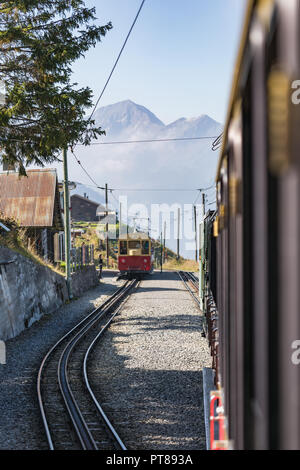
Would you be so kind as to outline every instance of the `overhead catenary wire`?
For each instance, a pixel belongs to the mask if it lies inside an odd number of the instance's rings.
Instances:
[[[114,64],[112,69],[104,86],[98,98],[90,116],[88,120],[88,122],[91,120],[103,95],[109,83],[118,63],[127,43],[130,36],[139,16],[146,0],[143,0],[136,15],[128,33],[121,49]]]
[[[102,97],[109,83],[118,63],[127,43],[130,36],[139,16],[144,5],[146,0],[142,0],[141,4],[136,15],[127,35],[120,51],[109,75],[101,92],[87,121],[87,123],[89,123],[93,116]],[[14,142],[19,142],[19,140],[15,139]],[[20,140],[23,144],[25,142]],[[79,145],[81,144],[77,144],[75,145]]]
[[[217,137],[215,136],[201,136],[199,137],[194,137],[176,138],[172,138],[150,139],[140,140],[120,141],[98,142],[93,142],[89,144],[89,146],[102,145],[113,145],[128,144],[147,143],[166,142],[187,141],[209,140],[215,139]],[[78,146],[82,146],[86,144],[77,144]]]
[[[221,147],[223,138],[223,131],[214,141],[212,144],[212,151],[217,151]]]
[[[99,143],[89,144],[91,145],[120,144],[133,143],[158,142],[173,141],[190,140],[194,140],[211,139],[215,137],[211,137],[201,136],[203,137],[189,138],[184,138],[166,139],[135,141],[113,142]],[[211,189],[214,185],[207,188],[191,189],[177,189],[179,188],[173,190],[164,188],[165,189],[144,189],[146,188],[140,189],[129,188],[127,189],[113,189],[111,190],[118,191],[154,191],[152,190],[159,191],[175,191],[173,192],[182,191],[202,191]],[[74,148],[71,148],[71,152],[79,165],[80,165],[82,169],[88,177],[98,189],[104,190],[105,188],[98,185],[88,172],[84,167],[74,152]]]
[[[201,192],[206,191],[214,187],[214,184],[205,188],[108,188],[112,195],[113,191],[136,192],[193,192],[197,191]],[[105,190],[105,187],[98,185],[96,181],[92,177],[89,173],[84,167],[79,159],[76,155],[73,149],[71,152],[77,162],[93,184],[94,187],[101,190]]]
[[[198,191],[202,192],[207,190],[209,188],[111,188],[113,192],[114,191],[135,192],[194,192]]]
[[[109,83],[118,63],[127,43],[130,36],[139,16],[144,5],[146,0],[143,0],[140,6],[129,31],[126,37],[122,47],[118,55],[113,67],[103,88],[95,104],[91,114],[88,119],[88,123],[91,120],[104,93]],[[208,140],[217,138],[215,136],[202,136],[200,137],[160,139],[150,139],[130,141],[102,142],[94,142],[89,145],[116,145],[125,144],[146,143],[163,142],[186,141]],[[104,188],[98,185],[94,179],[93,179],[77,157],[74,152],[74,148],[71,148],[72,153],[77,162],[85,173],[95,186],[96,188],[104,190]],[[155,191],[171,191],[173,190],[167,189],[155,189]],[[120,188],[119,191],[128,191],[132,189],[125,190]],[[142,191],[152,191],[153,189],[148,190],[144,189]],[[182,189],[177,189],[174,191],[182,191]],[[114,188],[111,192],[114,190],[118,190]],[[76,145],[82,145],[81,143]],[[183,191],[189,191],[188,189]]]
[[[99,96],[95,104],[91,114],[88,119],[88,123],[91,120],[104,93],[109,83],[118,63],[127,43],[130,36],[139,16],[144,5],[146,0],[143,0],[140,6],[124,42],[111,71]],[[208,140],[217,138],[215,136],[202,136],[200,137],[160,139],[150,139],[130,141],[102,142],[94,142],[89,145],[112,145],[142,143],[164,142]],[[196,191],[188,189],[187,190],[178,188],[174,190],[168,188],[160,189],[153,188],[149,189],[134,189],[131,188],[127,189],[111,189],[111,195],[113,190],[114,191],[172,191],[176,192],[181,191]],[[105,188],[98,185],[96,181],[93,179],[89,173],[84,167],[81,162],[77,157],[74,152],[74,148],[71,148],[71,151],[78,164],[79,164],[84,172],[96,188],[99,189],[104,190]],[[203,190],[210,189],[208,188],[204,188]],[[197,191],[201,191],[201,189],[197,189]]]
[[[199,190],[199,192],[193,204],[193,206],[196,204],[199,198],[202,193],[202,190]]]
[[[99,186],[84,167],[81,162],[76,155],[72,149],[71,152],[77,162],[81,167],[82,169],[90,180],[91,181],[92,181],[96,188],[97,187],[99,189],[106,189],[104,188]]]

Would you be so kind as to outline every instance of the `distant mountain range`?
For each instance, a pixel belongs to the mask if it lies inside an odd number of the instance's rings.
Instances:
[[[129,100],[121,102],[98,109],[95,114],[95,120],[106,132],[107,141],[117,137],[123,139],[127,138],[133,140],[136,138],[144,139],[149,138],[182,138],[204,136],[212,136],[220,133],[222,126],[211,118],[204,114],[195,118],[187,119],[183,117],[175,121],[170,124],[166,125],[149,110],[143,106],[136,104]]]
[[[128,196],[128,208],[131,216],[140,211],[139,203],[146,205],[150,214],[151,204],[170,204],[179,203],[182,207],[182,213],[186,214],[187,210],[183,204],[200,203],[201,198],[197,188],[205,188],[214,183],[218,157],[218,153],[211,150],[213,138],[212,139],[195,140],[105,145],[77,146],[75,150],[77,157],[96,183],[90,180],[69,152],[69,177],[71,181],[78,181],[77,187],[73,192],[81,195],[88,194],[89,198],[100,203],[104,204],[104,191],[97,189],[97,186],[103,187],[107,182],[110,189],[108,202],[118,210],[118,196]],[[222,125],[204,113],[189,119],[182,117],[169,124],[164,123],[148,109],[129,100],[99,108],[94,115],[96,123],[106,131],[106,136],[101,136],[96,143],[102,143],[116,141],[132,141],[152,139],[173,139],[218,136],[222,131]],[[193,237],[189,245],[181,241],[181,254],[186,257],[194,257]],[[176,251],[176,244],[173,234],[166,245]],[[208,202],[213,202],[215,198],[214,188],[207,193]],[[53,164],[58,169],[59,179],[63,178],[62,164]],[[193,225],[193,214],[188,214],[185,224]],[[159,236],[161,228],[153,236]],[[141,220],[141,227],[145,227]]]
[[[118,210],[118,196],[127,194],[129,211],[131,216],[139,211],[139,204],[146,204],[150,214],[151,204],[165,203],[171,205],[175,203],[183,204],[193,204],[199,194],[195,189],[210,186],[214,182],[218,157],[217,152],[212,152],[212,139],[126,144],[80,146],[76,147],[76,153],[82,163],[99,186],[103,187],[107,182],[110,189],[116,190],[109,193],[109,202]],[[94,117],[97,125],[106,131],[106,136],[101,136],[97,142],[108,142],[206,137],[218,136],[222,131],[222,125],[204,113],[191,119],[182,117],[169,124],[165,124],[153,113],[145,107],[128,100],[100,108],[95,113]],[[104,203],[104,192],[92,187],[93,183],[89,180],[74,159],[69,157],[70,179],[81,182],[73,192],[83,195],[88,194],[90,199]],[[181,242],[181,252],[183,256],[192,258],[194,254],[193,240],[188,244]],[[170,239],[167,244],[172,250],[177,249],[173,234]],[[214,189],[208,192],[208,203],[215,200]],[[187,216],[185,224],[192,224],[192,214]],[[175,191],[158,191],[158,189],[171,189]],[[141,228],[145,228],[145,224],[141,221]],[[151,189],[151,191],[141,191],[141,189]],[[158,236],[159,232],[152,235]]]

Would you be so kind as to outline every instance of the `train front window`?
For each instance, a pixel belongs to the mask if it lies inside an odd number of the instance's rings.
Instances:
[[[128,244],[129,249],[140,249],[141,247],[141,242],[139,241],[129,241]]]
[[[120,255],[127,255],[127,241],[120,241]]]
[[[149,241],[147,240],[148,241],[143,241],[142,244],[142,254],[145,255],[149,255]]]

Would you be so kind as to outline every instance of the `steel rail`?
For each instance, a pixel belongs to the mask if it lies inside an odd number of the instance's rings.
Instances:
[[[118,444],[119,448],[122,450],[127,450],[127,449],[109,420],[107,416],[96,397],[93,391],[89,381],[87,369],[88,360],[90,355],[99,339],[112,322],[114,318],[118,313],[122,305],[120,305],[115,311],[109,320],[100,331],[91,343],[85,355],[83,363],[83,373],[85,384],[88,390],[93,401],[106,425],[114,439]],[[137,285],[137,280],[134,280],[132,286],[129,286],[130,289]]]
[[[58,371],[58,376],[61,392],[78,437],[84,450],[98,450],[97,446],[81,412],[77,402],[72,392],[72,388],[69,380],[68,367],[71,356],[74,350],[78,344],[92,327],[111,309],[115,307],[129,292],[133,288],[137,280],[133,280],[127,287],[114,298],[112,303],[106,307],[103,311],[93,319],[85,326],[69,341],[62,354],[59,362]],[[118,445],[123,450],[127,450],[117,433],[113,428],[106,416],[104,420],[105,425],[109,428],[110,432]],[[104,418],[100,410],[101,408],[96,399],[93,398],[96,407],[102,418]],[[104,328],[106,329],[121,307],[121,305]],[[101,332],[105,331],[102,328]]]
[[[199,299],[191,289],[188,283],[190,281],[190,277],[189,275],[190,273],[182,271],[178,271],[177,273],[184,284],[186,288],[189,292],[199,308],[201,309],[200,304],[201,306],[200,301]],[[196,288],[196,289],[198,288],[194,285]]]
[[[189,279],[188,279],[193,285],[198,292],[199,289],[199,279],[193,274],[195,273],[189,272],[185,272],[185,273]]]
[[[77,330],[90,322],[92,318],[100,312],[106,307],[111,304],[115,297],[116,297],[125,290],[129,283],[127,282],[117,290],[117,291],[98,307],[82,320],[63,336],[52,346],[43,359],[40,367],[38,372],[37,383],[37,389],[38,401],[42,419],[49,447],[50,450],[54,450],[54,446],[53,439],[50,429],[49,423],[46,414],[42,393],[42,382],[43,374],[48,363],[53,354],[63,342],[67,339]]]

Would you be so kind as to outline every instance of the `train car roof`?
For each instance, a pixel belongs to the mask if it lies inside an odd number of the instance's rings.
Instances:
[[[275,0],[248,0],[248,2],[241,38],[240,45],[237,57],[233,76],[231,93],[230,96],[228,110],[225,125],[223,133],[223,137],[219,160],[217,170],[216,180],[220,179],[219,178],[222,162],[222,161],[226,153],[227,139],[230,121],[231,121],[234,110],[234,106],[239,97],[240,89],[240,78],[241,80],[243,62],[245,57],[244,53],[245,53],[248,42],[251,23],[255,11],[257,10],[261,17],[265,19],[268,15],[271,8],[274,6]]]
[[[141,232],[133,232],[135,233],[122,234],[119,236],[119,240],[148,240],[150,239],[148,234]]]

